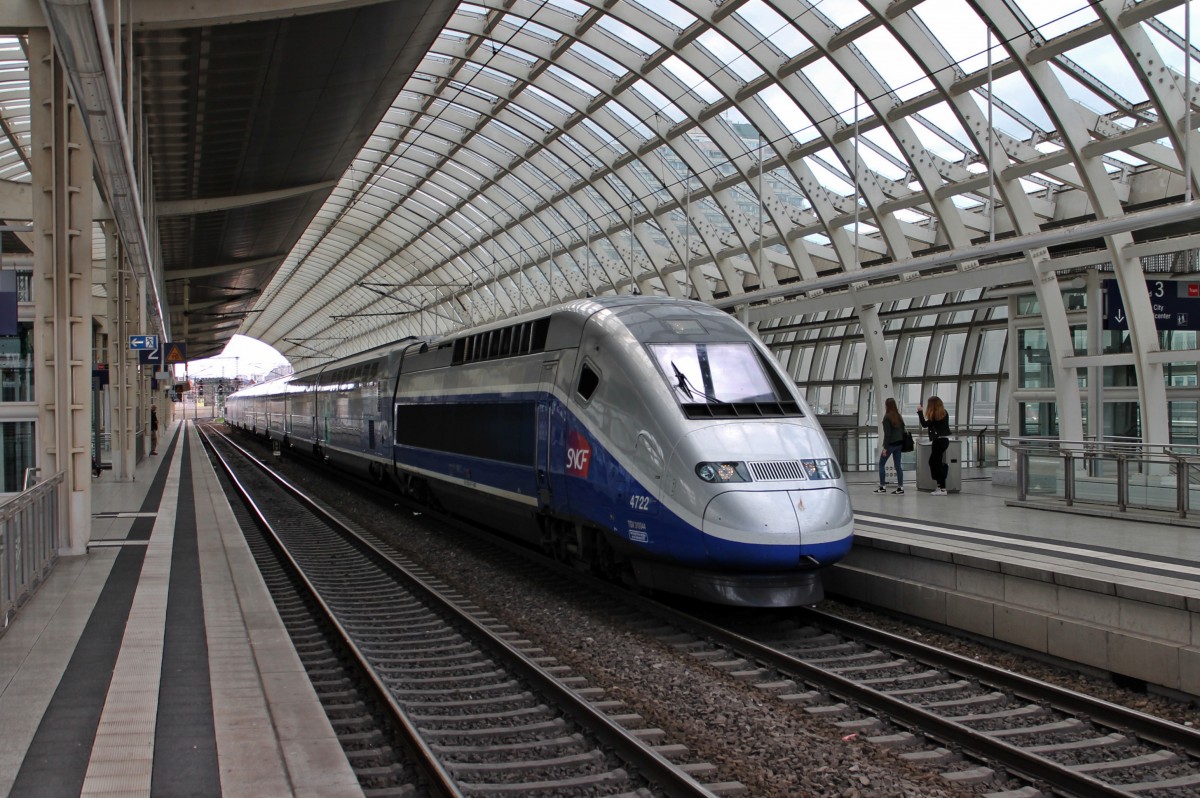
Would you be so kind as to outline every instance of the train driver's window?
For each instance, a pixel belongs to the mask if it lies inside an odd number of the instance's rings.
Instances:
[[[577,393],[584,403],[588,402],[599,384],[599,376],[586,361],[581,367],[577,389]]]

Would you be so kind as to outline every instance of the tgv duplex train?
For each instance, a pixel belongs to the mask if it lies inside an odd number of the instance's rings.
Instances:
[[[725,604],[752,606],[797,606],[821,600],[820,569],[844,557],[852,541],[852,510],[840,468],[817,420],[767,350],[734,318],[703,303],[666,298],[625,296],[582,300],[434,340],[411,338],[237,392],[226,400],[226,422],[396,485],[411,496],[542,545],[560,556],[641,586]]]

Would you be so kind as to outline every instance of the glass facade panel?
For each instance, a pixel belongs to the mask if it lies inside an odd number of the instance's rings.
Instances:
[[[1136,440],[1140,440],[1142,433],[1137,402],[1104,402],[1103,435],[1112,438]]]
[[[4,452],[0,465],[0,490],[7,493],[20,492],[23,488],[26,469],[36,467],[36,452],[35,423],[31,421],[0,422],[0,451]]]
[[[1103,385],[1107,387],[1128,387],[1137,385],[1137,377],[1135,367],[1131,365],[1109,366],[1103,367]]]
[[[812,408],[815,414],[822,415],[830,413],[832,394],[832,386],[809,386],[806,396],[807,401]]]
[[[32,348],[32,325],[28,323],[19,323],[17,336],[0,336],[0,402],[34,402],[34,366]]]
[[[1053,374],[1045,331],[1037,328],[1018,330],[1018,388],[1054,388]]]
[[[1058,437],[1058,424],[1056,402],[1021,402],[1018,406],[1018,412],[1020,427],[1018,434],[1023,437]]]
[[[928,349],[931,337],[927,334],[921,335],[917,334],[901,340],[900,344],[901,350],[898,368],[901,376],[910,377],[920,377],[924,375]]]
[[[819,372],[814,377],[819,380],[828,381],[834,378],[838,354],[840,350],[840,344],[836,343],[831,343],[820,346],[819,350],[821,359]]]
[[[997,399],[997,383],[989,381],[975,381],[970,384],[969,392],[970,396],[967,421],[968,425],[987,426],[996,425],[1000,417]]]
[[[860,386],[856,384],[839,386],[835,392],[836,400],[833,405],[831,412],[835,414],[858,414],[858,400],[860,392]]]
[[[1199,403],[1195,401],[1173,401],[1168,403],[1169,407],[1169,431],[1171,444],[1200,446],[1200,439],[1197,435],[1197,408]]]
[[[942,401],[947,411],[950,424],[952,428],[960,423],[957,410],[958,384],[951,382],[930,383],[926,388],[926,396],[938,396]],[[913,415],[915,416],[915,407]]]
[[[921,394],[921,385],[917,383],[906,383],[895,386],[897,406],[901,414],[906,420],[906,424],[910,423],[916,427],[916,409],[918,405],[923,405],[923,398]]]
[[[860,340],[850,344],[844,370],[842,376],[847,379],[857,380],[863,377],[863,369],[866,349],[865,342]]]
[[[934,364],[935,372],[940,375],[959,374],[963,369],[962,358],[967,336],[965,332],[958,332],[942,335],[940,341],[940,354],[938,362]]]
[[[974,370],[974,374],[995,374],[1001,371],[1004,347],[1008,334],[1007,329],[990,329],[981,331]]]
[[[1181,363],[1164,363],[1164,379],[1168,387],[1197,387],[1197,362],[1183,362]]]

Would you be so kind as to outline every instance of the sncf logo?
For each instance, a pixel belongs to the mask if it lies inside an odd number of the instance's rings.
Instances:
[[[591,459],[591,448],[585,437],[575,430],[571,430],[568,435],[567,462],[566,469],[568,475],[584,478],[587,478]]]

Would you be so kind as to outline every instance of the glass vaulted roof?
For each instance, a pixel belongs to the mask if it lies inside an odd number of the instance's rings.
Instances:
[[[1197,45],[1185,46],[1189,11],[1183,2],[1085,2],[1081,0],[727,0],[723,2],[518,0],[462,3],[261,297],[240,332],[272,343],[297,363],[346,354],[408,335],[438,334],[587,295],[637,292],[691,297],[730,307],[747,298],[803,297],[806,284],[828,276],[861,274],[930,253],[966,251],[976,242],[1031,234],[1074,219],[1112,217],[1181,196],[1200,159],[1185,144],[1198,119],[1185,111],[1183,81],[1198,76]],[[13,39],[0,39],[0,110],[7,147],[0,147],[0,180],[28,180],[28,83],[11,65],[24,59]]]

